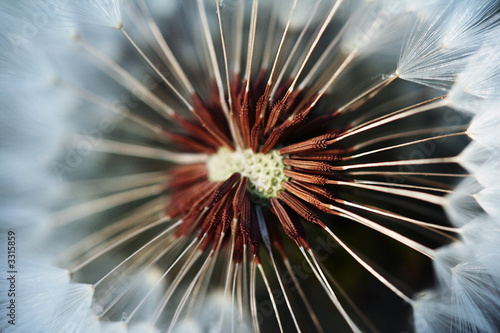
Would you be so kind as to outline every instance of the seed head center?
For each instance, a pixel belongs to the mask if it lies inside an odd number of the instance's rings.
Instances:
[[[223,181],[230,177],[233,173],[237,172],[249,179],[247,190],[249,191],[251,200],[262,205],[267,205],[271,197],[278,197],[278,193],[283,189],[282,182],[288,180],[284,173],[286,167],[283,161],[283,156],[279,154],[278,150],[271,150],[267,154],[259,153],[254,153],[250,148],[243,151],[232,151],[224,147],[219,149],[216,153],[210,156],[207,163],[208,175],[209,180],[214,182]]]

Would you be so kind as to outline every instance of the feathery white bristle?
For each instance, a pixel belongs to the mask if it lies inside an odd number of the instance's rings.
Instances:
[[[284,27],[287,24],[289,19],[290,19],[290,30],[298,30],[304,28],[308,23],[311,19],[310,25],[314,26],[320,23],[321,15],[317,15],[328,10],[327,4],[324,3],[320,5],[321,10],[317,11],[314,11],[315,6],[316,2],[321,0],[309,0],[311,1],[300,0],[298,1],[295,9],[292,14],[290,18],[290,10],[292,6],[293,1],[287,0],[278,0],[280,8],[286,8],[286,10],[279,10],[277,14],[279,20]]]
[[[83,324],[85,323],[90,313],[90,308],[94,291],[91,285],[85,284],[75,284],[71,283],[68,287],[63,299],[58,302],[57,301],[58,307],[55,314],[50,324],[51,331],[68,332],[85,332],[85,328]]]
[[[404,3],[407,12],[414,14],[417,17],[424,20],[428,20],[436,16],[436,13],[439,13],[443,8],[449,4],[450,0],[426,0],[422,1],[402,0]]]
[[[477,53],[470,58],[463,72],[459,75],[448,96],[449,103],[454,107],[463,111],[475,114],[498,108],[498,104],[500,100],[500,28],[496,28],[487,36],[491,39],[486,40]]]
[[[0,55],[0,86],[2,103],[0,117],[0,141],[9,144],[2,149],[2,154],[11,154],[11,158],[24,159],[23,166],[35,169],[45,167],[52,161],[60,150],[60,143],[68,128],[64,118],[75,103],[75,97],[57,87],[58,76],[48,57],[45,52],[37,50],[30,44],[26,44],[20,53],[16,52],[7,41],[0,39],[0,45],[3,50]],[[29,90],[29,98],[24,97]]]
[[[0,281],[0,288],[5,291],[5,295],[0,300],[1,309],[4,314],[6,307],[10,305],[10,299],[14,299],[16,316],[15,325],[8,324],[6,316],[0,323],[0,330],[5,333],[12,332],[39,332],[41,328],[48,329],[52,323],[57,313],[59,307],[64,301],[69,285],[69,275],[68,271],[39,263],[43,260],[32,261],[28,261],[19,255],[16,263],[13,284],[15,296],[7,298],[7,292],[10,288],[11,281],[8,279],[9,274],[6,272],[12,270],[7,265],[6,251],[3,253],[0,267],[5,274]],[[6,240],[8,235],[2,234],[2,238]],[[22,243],[22,246],[27,246],[27,244]]]
[[[494,280],[494,285],[500,285],[500,280],[498,278],[500,271],[500,267],[498,264],[500,256],[500,221],[498,220],[498,216],[493,216],[484,214],[463,227],[461,234],[465,244],[475,256],[475,260],[483,266],[491,276],[497,276]]]
[[[119,29],[122,25],[121,0],[67,0],[61,4],[61,7],[59,8],[61,19],[70,24],[73,22],[93,26],[107,26]]]
[[[474,260],[456,265],[452,270],[452,301],[457,310],[453,314],[454,321],[458,331],[463,332],[469,332],[478,331],[495,333],[497,326],[497,316],[500,309],[500,296],[498,292],[498,276],[492,276],[487,267],[478,260]]]
[[[41,170],[48,167],[60,151],[62,142],[68,130],[64,117],[63,110],[52,103],[48,103],[43,107],[37,107],[38,103],[42,102],[46,99],[38,99],[33,95],[33,101],[14,101],[8,105],[0,104],[4,112],[0,113],[0,142],[9,142],[8,146],[2,148],[0,154],[4,163],[13,166],[17,163],[19,168],[19,173],[26,171],[21,169]],[[34,178],[35,176],[28,173],[22,176],[26,178]],[[5,158],[11,159],[8,161],[3,159]],[[11,170],[16,172],[16,168]]]
[[[349,19],[346,29],[341,41],[341,46],[344,52],[348,54],[354,51],[360,53],[368,53],[382,50],[390,45],[390,42],[396,41],[401,38],[408,27],[408,20],[398,20],[407,14],[404,2],[387,1],[366,1],[359,6]]]
[[[497,185],[500,178],[500,155],[497,150],[492,147],[481,144],[474,141],[468,145],[460,155],[460,163],[470,174],[474,176],[478,183],[487,189],[493,186],[494,187]],[[491,202],[493,193],[486,191],[481,195],[482,191],[474,197],[479,201],[480,197],[483,203],[479,202],[482,206],[484,204],[489,207],[494,208],[490,206],[495,203]],[[478,192],[481,189],[477,188]]]
[[[438,250],[434,266],[441,287],[439,291],[441,298],[450,304],[450,328],[458,332],[495,332],[498,322],[497,314],[500,309],[500,295],[498,289],[500,285],[498,264],[500,244],[500,227],[486,215],[482,215],[461,228],[461,232],[464,242],[455,242]]]
[[[480,216],[463,227],[462,230],[461,235],[465,243],[477,253],[479,252],[488,253],[495,253],[495,255],[500,255],[500,252],[496,251],[491,251],[491,246],[495,246],[500,248],[500,222],[490,216],[485,214],[484,216]]]
[[[19,53],[12,49],[12,44],[0,36],[0,46],[4,51],[0,53],[0,88],[2,91],[17,92],[26,92],[26,89],[37,91],[49,90],[54,87],[54,81],[57,80],[57,76],[44,52],[36,51],[31,44],[25,44]]]
[[[478,46],[487,38],[487,34],[483,32],[498,26],[498,22],[495,22],[495,11],[498,4],[498,0],[470,0],[466,2],[462,1],[451,1],[450,6],[453,10],[446,26],[447,27],[443,34],[441,42],[445,48],[454,48],[465,42],[471,42]]]
[[[437,292],[425,292],[418,298],[413,306],[414,314],[414,323],[416,332],[420,333],[441,332],[455,332],[459,333],[482,332],[492,333],[496,332],[492,322],[494,321],[482,312],[479,312],[477,307],[467,299],[467,292],[472,292],[473,289],[471,285],[461,285],[457,282],[452,284],[451,294],[444,290]],[[454,268],[458,271],[461,268]],[[463,289],[463,287],[468,288],[468,290]]]
[[[460,153],[459,157],[460,165],[465,168],[469,173],[473,174],[490,159],[495,150],[489,147],[479,143],[473,141]]]
[[[16,1],[4,1],[0,2],[0,27],[1,35],[9,41],[10,45],[8,49],[17,53],[21,53],[21,49],[28,43],[32,42],[33,39],[43,35],[42,30],[56,17],[59,3],[63,1],[55,0],[48,0],[44,1],[36,0],[18,0]]]
[[[246,319],[239,318],[239,312],[232,307],[233,303],[229,297],[225,296],[223,292],[213,292],[207,299],[203,306],[198,309],[198,311],[191,316],[183,319],[174,327],[173,332],[177,333],[186,332],[207,332],[213,329],[218,329],[222,332],[230,332],[233,326],[238,332],[245,333],[251,332],[250,327],[246,321]]]
[[[482,214],[481,209],[474,196],[482,187],[473,179],[466,179],[457,186],[453,192],[446,197],[444,208],[451,222],[455,226],[460,227],[466,224],[480,215]]]
[[[31,98],[28,100],[37,104],[39,112],[50,109],[52,117],[62,110],[66,113],[73,108],[66,103],[79,99],[66,88],[64,88],[64,82],[69,81],[75,83],[89,85],[88,77],[94,77],[100,71],[82,55],[81,49],[75,41],[77,36],[83,32],[88,37],[106,50],[112,49],[116,50],[121,41],[110,38],[110,33],[96,33],[95,29],[68,27],[61,26],[61,22],[54,18],[53,22],[49,21],[39,29],[36,38],[26,39],[19,47],[8,39],[0,37],[0,45],[2,49],[0,56],[0,89],[7,92],[14,100],[26,102],[23,97],[29,89]],[[7,34],[18,35],[25,34],[22,26],[11,26]],[[12,19],[22,20],[22,18],[13,17]],[[102,42],[107,37],[108,42]]]
[[[156,309],[160,304],[162,295],[164,293],[162,284],[157,284],[162,274],[157,268],[151,268],[132,276],[122,276],[118,270],[116,277],[113,275],[96,288],[94,299],[93,308],[97,315],[107,318],[109,316],[116,318],[117,315],[122,317],[124,321],[149,292],[150,293],[146,300],[142,303],[140,307],[134,315],[134,322],[144,320],[144,321],[151,320]],[[117,311],[112,307],[118,302],[122,304]]]
[[[31,236],[38,234],[46,221],[47,209],[51,202],[59,192],[62,184],[51,173],[51,164],[61,151],[61,144],[66,134],[67,127],[63,117],[66,110],[61,106],[70,104],[71,98],[66,99],[65,94],[61,94],[60,100],[54,99],[54,93],[47,93],[51,98],[45,95],[44,91],[50,92],[50,89],[42,90],[33,87],[32,94],[30,100],[15,98],[21,96],[21,90],[14,90],[8,93],[4,91],[1,95],[2,100],[11,102],[0,105],[0,167],[3,171],[0,175],[0,193],[1,203],[0,218],[3,222],[1,229],[9,230],[26,228]],[[12,80],[15,86],[17,80]]]
[[[413,306],[413,311],[415,331],[418,333],[443,332],[449,332],[451,327],[450,321],[453,310],[447,300],[441,298],[432,291],[427,291],[420,294]]]
[[[500,187],[497,183],[493,185],[488,187],[482,190],[474,196],[482,208],[492,216],[500,216]]]
[[[480,166],[475,170],[474,175],[477,181],[485,187],[489,187],[493,184],[498,184],[500,177],[500,155],[495,151],[490,157],[484,164]]]
[[[430,18],[431,22],[420,18],[404,46],[398,65],[397,74],[403,79],[441,89],[446,89],[450,87],[459,73],[463,70],[471,53],[477,51],[488,36],[483,32],[492,28],[494,20],[484,16],[490,13],[495,1],[473,0],[475,1],[458,1],[447,3]]]
[[[448,289],[451,287],[451,276],[453,267],[466,260],[471,257],[469,256],[471,255],[470,251],[464,243],[460,242],[455,242],[440,248],[436,251],[436,255],[435,259],[433,263],[435,274],[441,287]]]
[[[464,241],[474,254],[475,254],[476,258],[486,270],[489,275],[493,277],[493,281],[497,289],[496,294],[497,296],[500,283],[500,265],[497,264],[500,262],[500,222],[497,217],[492,218],[491,216],[486,215],[473,221],[462,228],[462,236]]]
[[[369,168],[378,178],[396,166],[414,167],[411,163],[459,163],[472,175],[454,174],[442,167],[443,173],[408,172],[418,184],[385,183],[355,178],[337,182],[343,185],[427,201],[444,209],[455,228],[421,221],[430,231],[443,230],[462,240],[434,250],[378,224],[378,217],[421,223],[411,218],[363,204],[364,194],[352,193],[353,202],[338,200],[346,209],[323,202],[317,205],[380,231],[433,259],[438,283],[435,290],[412,301],[361,258],[355,259],[414,308],[416,332],[495,332],[495,316],[500,310],[499,280],[500,224],[487,214],[500,215],[500,157],[490,152],[500,148],[498,133],[500,34],[490,19],[499,1],[489,0],[359,0],[310,1],[301,0],[288,22],[294,0],[212,1],[146,0],[128,1],[122,9],[120,0],[19,0],[0,4],[0,61],[0,108],[0,142],[10,143],[0,151],[0,187],[0,230],[30,228],[21,238],[43,248],[44,262],[61,253],[76,279],[96,284],[70,284],[69,272],[36,263],[22,264],[19,276],[19,331],[135,333],[184,332],[251,332],[245,313],[249,302],[258,331],[257,284],[265,284],[279,324],[288,317],[283,297],[298,331],[302,321],[282,283],[283,264],[273,258],[274,236],[266,231],[267,217],[257,208],[259,227],[276,273],[269,276],[269,262],[249,262],[249,249],[245,246],[241,263],[231,253],[229,262],[206,253],[204,239],[194,239],[187,248],[180,233],[184,232],[183,220],[159,238],[129,256],[131,249],[172,219],[163,216],[171,192],[162,179],[136,188],[136,180],[144,176],[140,168],[159,165],[162,176],[170,177],[163,164],[121,163],[124,159],[166,153],[172,163],[188,160],[187,154],[163,151],[166,131],[176,129],[171,117],[198,109],[193,96],[198,95],[210,114],[215,107],[212,89],[216,80],[219,102],[240,113],[232,94],[242,79],[249,90],[252,109],[257,101],[255,74],[275,62],[276,68],[268,78],[272,90],[269,107],[280,98],[278,91],[294,80],[286,95],[305,106],[312,97],[313,112],[335,111],[340,97],[358,96],[337,112],[349,112],[343,138],[353,135],[360,146],[381,145],[355,153],[372,163],[346,164],[346,169]],[[447,90],[466,65],[449,95],[398,111],[391,118],[410,123],[411,108],[429,111],[445,105],[477,114],[466,133],[474,140],[460,155],[405,161],[383,160],[381,152],[393,150],[387,141],[406,137],[396,123],[385,133],[384,116],[372,123],[369,118],[430,90],[400,87],[397,78]],[[57,214],[62,225],[46,224],[46,211],[59,187],[56,177],[48,173],[69,128],[83,138],[82,129],[108,115],[107,103],[127,108],[146,130],[132,133],[122,123],[115,133],[100,133],[101,142],[90,150],[100,150],[107,160],[104,178],[92,155],[86,156],[74,176],[97,178],[72,181],[72,198],[63,201]],[[306,261],[333,304],[356,333],[358,318],[342,307],[347,297],[338,299],[312,249],[308,252],[301,246]],[[11,39],[20,22],[47,8],[53,8],[51,19],[31,38]],[[202,223],[209,210],[215,222],[225,211],[226,197],[215,206],[206,207],[193,224]],[[402,53],[397,74],[381,77],[381,73],[392,73],[403,35],[411,29],[415,20],[419,20]],[[225,290],[212,293],[221,260],[227,270]],[[438,128],[439,123],[420,124],[417,119],[415,132],[425,135]],[[387,103],[363,113],[364,103],[375,96]],[[464,136],[462,123],[444,128],[455,136]],[[456,188],[440,180],[469,178]],[[75,110],[73,129],[66,123],[66,110]],[[431,137],[404,143],[399,148],[436,139]],[[207,260],[191,279],[200,257]],[[122,161],[106,155],[118,152],[126,156]],[[390,63],[390,72],[380,69],[378,62]],[[318,303],[307,309],[313,321]],[[234,230],[239,222],[234,200]],[[374,86],[360,96],[355,89]],[[79,186],[91,188],[106,191],[89,193]],[[185,295],[175,309],[176,294]],[[0,330],[13,329],[1,321]],[[304,40],[298,40],[299,30],[304,29]],[[139,135],[142,145],[130,143]],[[124,185],[121,176],[134,179]],[[236,230],[230,242],[237,246]],[[276,296],[276,279],[282,285]],[[381,96],[390,90],[390,101]],[[86,184],[103,181],[100,187]],[[58,28],[62,21],[72,26]],[[6,261],[2,259],[0,267],[4,272]],[[151,197],[156,201],[140,205]],[[199,125],[210,130],[210,123]],[[289,54],[296,45],[298,53]],[[5,294],[0,303],[5,308]],[[6,290],[3,278],[0,289]],[[175,265],[164,264],[172,259]]]
[[[489,146],[493,148],[500,148],[500,142],[498,133],[500,132],[500,113],[498,109],[492,108],[475,116],[472,121],[467,130],[468,135],[474,140],[484,145]]]

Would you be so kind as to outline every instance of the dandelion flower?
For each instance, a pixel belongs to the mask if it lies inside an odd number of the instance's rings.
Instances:
[[[358,332],[497,332],[500,306],[499,160],[500,52],[498,1],[463,1],[313,0],[213,0],[62,0],[0,3],[1,165],[2,239],[9,247],[0,264],[10,279],[1,279],[2,332],[273,332],[277,331]]]

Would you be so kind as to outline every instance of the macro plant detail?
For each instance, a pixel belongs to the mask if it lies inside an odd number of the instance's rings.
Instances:
[[[499,170],[500,40],[498,1],[466,1],[314,0],[212,0],[68,0],[24,1],[0,4],[2,139],[2,242],[14,232],[18,240],[18,297],[0,297],[1,308],[16,302],[15,325],[4,320],[0,325],[4,332],[289,332],[402,332],[496,332],[499,326],[500,284]],[[2,270],[9,270],[2,256]],[[5,278],[0,287],[8,290]]]

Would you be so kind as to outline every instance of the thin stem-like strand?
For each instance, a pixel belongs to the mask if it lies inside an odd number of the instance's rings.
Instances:
[[[140,47],[136,43],[130,36],[122,26],[120,29],[119,29],[126,38],[141,56],[153,70],[172,91],[182,103],[187,107],[190,112],[194,111],[193,107],[185,98],[173,85],[157,67],[153,63]]]
[[[341,245],[344,250],[350,254],[359,264],[369,272],[383,284],[389,289],[402,299],[407,303],[411,305],[415,302],[403,293],[372,267],[363,260],[352,250],[335,235],[329,228],[325,228],[325,230],[337,243]]]
[[[431,141],[447,138],[466,135],[466,132],[459,132],[457,133],[453,133],[436,136],[430,137],[423,139],[415,140],[407,142],[400,144],[390,146],[365,152],[350,156],[343,157],[342,160],[350,160],[361,157],[381,152],[404,147],[411,145],[418,144],[426,142]]]
[[[166,161],[178,164],[190,164],[203,163],[207,162],[208,154],[189,153],[178,153],[162,149],[147,147],[139,145],[131,144],[109,140],[101,140],[98,144],[93,147],[94,150],[106,153],[115,154],[126,156],[155,159]],[[74,138],[78,139],[87,140],[85,136],[77,136]]]
[[[53,215],[53,226],[59,227],[78,220],[107,210],[130,202],[161,194],[165,190],[164,185],[153,184],[153,185],[147,186],[115,194],[110,195],[90,201],[85,202],[59,211]]]
[[[157,96],[151,92],[148,88],[141,83],[122,67],[99,51],[82,39],[78,39],[79,44],[93,56],[96,61],[95,64],[105,73],[111,77],[117,82],[127,89],[135,96],[148,105],[160,115],[170,120],[175,113],[172,109]]]
[[[189,93],[191,94],[195,91],[191,83],[182,69],[176,58],[173,54],[170,48],[166,42],[158,26],[152,17],[152,16],[144,1],[145,0],[138,0],[146,20],[155,40],[164,54],[169,63],[172,70],[177,76],[179,80],[184,86]]]
[[[133,253],[124,260],[122,261],[116,266],[111,270],[97,282],[94,284],[94,288],[98,286],[101,283],[115,271],[147,247],[149,246],[156,241],[176,228],[181,225],[182,221],[183,220],[178,220],[178,221],[157,235],[152,239],[150,240],[140,248]]]

